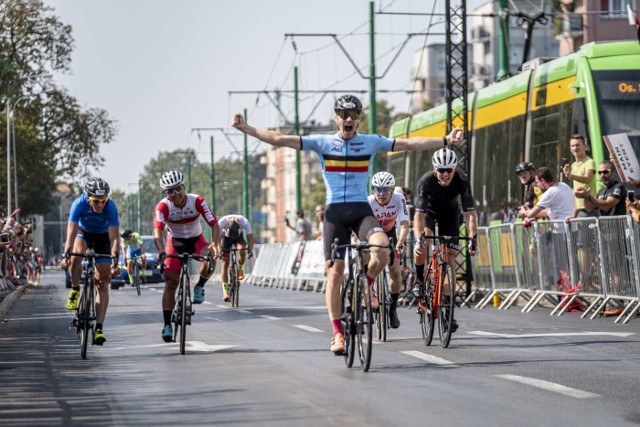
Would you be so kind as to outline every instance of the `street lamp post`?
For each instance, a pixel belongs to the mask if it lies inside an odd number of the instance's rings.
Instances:
[[[6,111],[7,141],[6,145],[7,153],[7,217],[11,216],[11,118],[13,111],[19,103],[29,97],[26,95],[20,97],[12,104],[10,100],[7,102]],[[18,204],[17,201],[17,186],[16,189],[16,208]]]

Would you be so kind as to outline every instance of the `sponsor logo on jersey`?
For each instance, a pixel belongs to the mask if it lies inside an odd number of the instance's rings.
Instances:
[[[342,141],[338,140],[333,140],[332,143],[333,146],[338,147],[342,147],[344,143]]]

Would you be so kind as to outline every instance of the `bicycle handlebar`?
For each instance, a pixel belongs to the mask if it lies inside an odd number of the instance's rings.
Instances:
[[[186,253],[178,254],[168,254],[164,253],[159,257],[160,271],[161,275],[164,271],[164,258],[173,258],[178,259],[182,261],[188,261],[189,259],[193,259],[199,261],[206,261],[211,264],[211,257],[208,255],[203,255]]]
[[[395,249],[393,245],[393,239],[390,239],[389,245],[384,245],[370,244],[367,242],[362,242],[355,244],[351,243],[339,245],[339,239],[335,238],[331,246],[331,258],[329,266],[330,268],[334,265],[337,254],[338,249],[350,248],[354,248],[359,252],[365,250],[367,250],[373,247],[386,248],[390,250],[390,265],[394,265],[393,264],[395,257]]]
[[[425,239],[430,239],[436,241],[442,241],[443,244],[451,240],[457,239],[458,240],[464,240],[468,241],[471,246],[471,250],[475,251],[477,247],[477,236],[472,237],[462,236],[457,236],[435,235],[426,235],[422,232],[418,244],[421,248],[425,248]]]
[[[85,258],[93,257],[94,258],[107,258],[114,259],[117,257],[110,255],[112,254],[89,253],[82,253],[68,252],[69,257],[70,256],[75,256]]]

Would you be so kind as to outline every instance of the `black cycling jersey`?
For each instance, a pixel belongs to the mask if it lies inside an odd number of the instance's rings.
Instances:
[[[445,187],[439,184],[436,176],[433,171],[429,171],[422,176],[419,180],[417,186],[415,205],[415,211],[429,214],[430,216],[443,217],[457,216],[460,211],[460,204],[463,212],[475,211],[474,202],[469,181],[465,175],[459,172],[455,172],[450,184]],[[460,196],[460,203],[459,202],[458,196]]]

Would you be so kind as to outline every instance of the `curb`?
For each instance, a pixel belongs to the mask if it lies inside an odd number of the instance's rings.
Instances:
[[[15,291],[11,292],[0,304],[0,321],[5,321],[4,317],[9,311],[13,305],[22,295],[26,289],[27,285],[23,285],[18,287]]]

